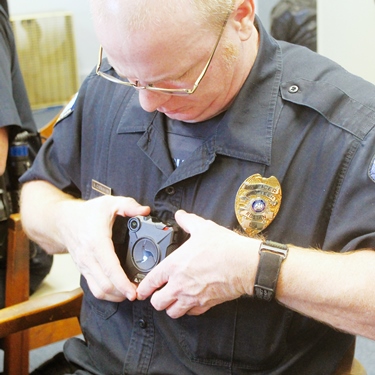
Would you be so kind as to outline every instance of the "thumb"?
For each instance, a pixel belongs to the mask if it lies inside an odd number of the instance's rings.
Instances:
[[[191,234],[198,225],[199,228],[199,225],[203,224],[204,219],[196,215],[191,213],[187,213],[186,211],[182,210],[178,210],[175,214],[175,218],[178,225],[187,233]]]
[[[148,206],[144,206],[140,204],[135,200],[133,198],[125,197],[118,197],[116,201],[114,202],[115,206],[114,208],[116,212],[117,215],[126,216],[130,217],[139,215],[143,216],[147,216],[150,212],[150,207]]]

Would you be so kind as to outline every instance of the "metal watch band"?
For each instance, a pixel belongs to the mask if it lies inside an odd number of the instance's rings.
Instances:
[[[261,243],[259,250],[260,257],[254,287],[254,294],[256,298],[270,302],[275,297],[276,288],[282,261],[287,257],[288,249],[286,245],[270,241],[266,241]]]

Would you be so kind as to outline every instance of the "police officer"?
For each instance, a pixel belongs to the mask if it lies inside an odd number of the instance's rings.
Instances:
[[[305,48],[270,38],[256,15],[253,0],[142,1],[116,0],[106,2],[92,0],[92,11],[101,48],[97,67],[82,85],[76,101],[67,110],[29,172],[24,177],[22,216],[29,235],[52,252],[69,251],[82,272],[84,296],[81,319],[85,340],[71,339],[65,346],[66,357],[77,366],[77,374],[334,374],[354,345],[353,333],[374,336],[375,297],[372,291],[372,271],[374,267],[375,137],[375,86],[352,75],[333,62]],[[123,268],[128,249],[121,217],[151,215],[166,224],[175,219],[190,238],[135,283],[129,280]],[[143,240],[139,245],[142,257],[133,258],[140,270],[152,253]]]

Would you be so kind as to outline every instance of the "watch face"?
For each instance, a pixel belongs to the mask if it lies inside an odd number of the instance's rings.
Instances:
[[[132,252],[132,259],[135,265],[140,271],[144,272],[148,272],[158,263],[159,259],[159,251],[158,247],[154,241],[148,238],[144,237],[137,241],[134,245]]]

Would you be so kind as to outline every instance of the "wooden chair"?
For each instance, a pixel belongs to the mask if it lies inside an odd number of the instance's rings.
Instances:
[[[53,131],[53,128],[56,122],[59,118],[63,110],[62,108],[54,117],[38,130],[39,133],[43,142],[51,136]]]
[[[25,375],[29,373],[29,350],[36,348],[77,335],[81,333],[78,319],[82,300],[82,291],[79,287],[71,291],[54,293],[54,287],[53,283],[48,284],[48,278],[53,279],[54,267],[58,271],[66,272],[59,265],[60,254],[54,256],[54,264],[52,269],[41,289],[45,288],[48,292],[45,296],[38,291],[29,300],[29,241],[23,231],[19,214],[13,214],[9,220],[6,283],[5,308],[0,310],[0,338],[2,338],[2,347],[4,351],[4,375]]]

